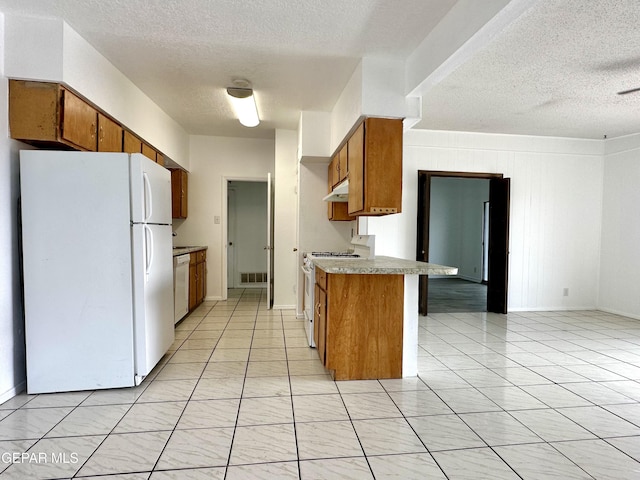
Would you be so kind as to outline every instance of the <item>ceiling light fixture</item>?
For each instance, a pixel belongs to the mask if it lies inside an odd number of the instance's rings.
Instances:
[[[233,86],[227,88],[227,94],[228,94],[237,117],[241,124],[247,127],[256,127],[260,122],[254,97],[250,82],[240,79],[233,80]]]

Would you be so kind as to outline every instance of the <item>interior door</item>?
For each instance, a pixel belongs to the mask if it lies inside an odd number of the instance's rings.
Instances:
[[[489,205],[489,242],[487,312],[507,313],[508,262],[509,230],[510,178],[492,178],[490,182]]]
[[[228,211],[227,244],[227,288],[234,288],[238,287],[236,279],[238,278],[235,251],[236,227],[237,223],[236,214],[236,190],[232,188],[228,188],[228,202],[227,207]]]
[[[267,255],[267,305],[270,310],[273,306],[274,266],[273,250],[274,238],[274,219],[273,215],[274,203],[274,183],[271,173],[268,173],[267,186],[267,244],[265,248]]]
[[[425,173],[419,171],[418,184],[418,217],[416,261],[428,262],[429,230],[430,196],[430,177]],[[427,315],[428,311],[428,275],[419,275],[419,315]]]

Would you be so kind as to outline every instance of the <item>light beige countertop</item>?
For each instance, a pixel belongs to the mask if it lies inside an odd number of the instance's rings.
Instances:
[[[453,267],[392,257],[382,256],[376,256],[375,258],[369,259],[362,259],[356,258],[352,259],[318,258],[313,259],[314,264],[327,273],[334,274],[405,274],[409,275],[413,274],[428,275],[455,275],[458,271],[458,267]]]
[[[209,247],[205,246],[186,246],[184,247],[173,247],[173,256],[176,256],[190,253],[198,251],[205,250]]]

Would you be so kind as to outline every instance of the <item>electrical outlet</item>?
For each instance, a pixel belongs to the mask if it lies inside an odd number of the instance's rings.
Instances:
[[[564,297],[568,297],[569,295],[569,288],[564,288],[563,291],[563,295]]]

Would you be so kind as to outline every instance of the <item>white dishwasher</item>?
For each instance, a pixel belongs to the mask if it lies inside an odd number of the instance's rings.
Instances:
[[[174,257],[174,323],[176,323],[184,317],[188,312],[189,286],[189,270],[190,254],[185,254],[183,255],[178,255]]]

